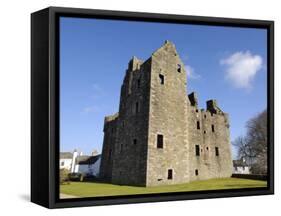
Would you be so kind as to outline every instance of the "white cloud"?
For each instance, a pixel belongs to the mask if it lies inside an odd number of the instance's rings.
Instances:
[[[185,68],[187,75],[187,77],[191,79],[197,79],[201,78],[201,76],[195,72],[194,68],[190,67],[192,66],[186,65],[185,64]]]
[[[245,51],[247,52],[239,51],[241,52],[236,52],[231,55],[227,58],[220,60],[220,64],[226,67],[225,74],[226,79],[232,82],[235,87],[240,88],[251,88],[252,81],[259,70],[262,69],[262,57],[258,55],[254,55],[249,51]]]
[[[97,99],[95,98],[98,98],[103,97],[105,94],[104,90],[100,87],[101,86],[95,83],[93,85],[92,83],[91,98]]]
[[[102,92],[102,89],[99,84],[95,83],[93,85],[92,83],[92,87],[95,91],[99,92]]]
[[[99,99],[105,96],[106,94],[106,93],[100,85],[96,83],[92,83],[90,87],[89,96],[87,96],[87,101],[96,101],[94,105],[90,104],[88,104],[83,108],[82,108],[80,112],[81,114],[85,114],[96,113],[101,112],[102,108],[102,106],[99,102],[98,104],[98,99]]]
[[[99,107],[95,106],[91,106],[83,108],[82,113],[86,114],[90,113],[97,112],[100,110]]]

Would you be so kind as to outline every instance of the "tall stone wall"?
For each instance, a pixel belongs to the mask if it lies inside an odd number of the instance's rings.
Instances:
[[[148,153],[147,164],[147,186],[151,186],[167,184],[177,184],[187,182],[189,181],[189,173],[187,133],[187,113],[186,106],[187,102],[186,81],[186,73],[183,65],[172,43],[166,41],[165,45],[152,54],[152,64],[150,90],[149,123]],[[163,147],[157,147],[157,136],[160,135],[163,137]]]
[[[104,135],[101,164],[100,167],[100,177],[108,181],[111,181],[112,177],[112,173],[113,159],[115,150],[116,136],[118,120],[118,112],[114,115],[105,117],[104,124],[104,130],[103,128]]]
[[[146,172],[147,150],[148,129],[149,99],[149,91],[150,75],[149,75],[151,64],[150,59],[143,63],[134,56],[128,65],[128,69],[121,89],[121,94],[119,112],[119,122],[117,130],[117,139],[115,143],[115,148],[112,177],[112,182],[117,184],[136,185],[146,186]]]

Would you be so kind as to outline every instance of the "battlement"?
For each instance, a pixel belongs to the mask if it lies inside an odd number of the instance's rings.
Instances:
[[[103,131],[105,132],[108,128],[112,128],[116,126],[119,115],[118,111],[117,113],[116,113],[112,115],[106,116],[104,120],[104,126]]]
[[[128,71],[132,71],[139,70],[141,65],[142,65],[143,62],[144,61],[139,59],[135,56],[134,55],[130,61],[129,60],[128,67]]]
[[[211,113],[212,115],[216,114],[220,114],[225,116],[227,120],[228,116],[226,112],[225,114],[219,107],[216,100],[215,99],[211,99],[211,100],[206,101],[206,110],[204,109],[200,109],[201,114],[202,113],[207,111]],[[188,99],[190,103],[190,106],[194,107],[196,110],[196,112],[199,112],[198,104],[198,100],[197,93],[195,92],[193,92],[188,95]]]
[[[211,112],[212,113],[218,114],[222,114],[224,112],[218,107],[217,102],[216,100],[212,99],[213,100],[209,100],[206,102],[207,110]]]
[[[190,102],[191,106],[196,106],[197,108],[198,104],[198,98],[196,92],[193,92],[189,94],[188,97],[188,98]]]

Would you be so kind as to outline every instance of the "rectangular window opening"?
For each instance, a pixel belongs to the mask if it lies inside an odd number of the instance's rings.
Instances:
[[[212,132],[215,132],[215,129],[213,123],[211,127],[212,127]]]
[[[168,169],[168,175],[167,179],[169,179],[169,180],[173,179],[173,170],[172,169]]]
[[[164,85],[164,75],[160,74],[159,73],[160,84]]]
[[[199,173],[198,169],[195,169],[195,175],[198,176],[199,174]]]
[[[219,148],[217,147],[215,147],[215,152],[216,156],[219,156]]]
[[[181,73],[181,65],[179,64],[177,64],[177,72]]]
[[[137,82],[137,88],[140,88],[140,79],[138,79]]]
[[[199,145],[195,145],[195,154],[196,156],[200,156],[200,146]]]
[[[140,103],[136,102],[135,107],[135,113],[138,113],[139,111],[139,104]]]
[[[138,144],[137,143],[137,139],[134,139],[133,142],[134,145]]]
[[[197,128],[199,131],[200,127],[200,123],[201,122],[197,121]]]
[[[157,136],[157,148],[161,148],[162,150],[163,146],[163,135],[159,134]]]

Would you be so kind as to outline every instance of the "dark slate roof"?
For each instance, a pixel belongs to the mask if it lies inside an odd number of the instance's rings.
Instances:
[[[76,160],[77,164],[83,165],[87,165],[96,163],[96,161],[101,157],[100,153],[99,155],[93,156],[85,156],[87,155],[78,156]]]
[[[60,152],[60,159],[72,159],[73,155],[71,152]]]
[[[233,160],[233,165],[234,167],[243,166],[243,167],[248,166],[246,162],[242,162],[244,161],[241,159],[239,160]]]

